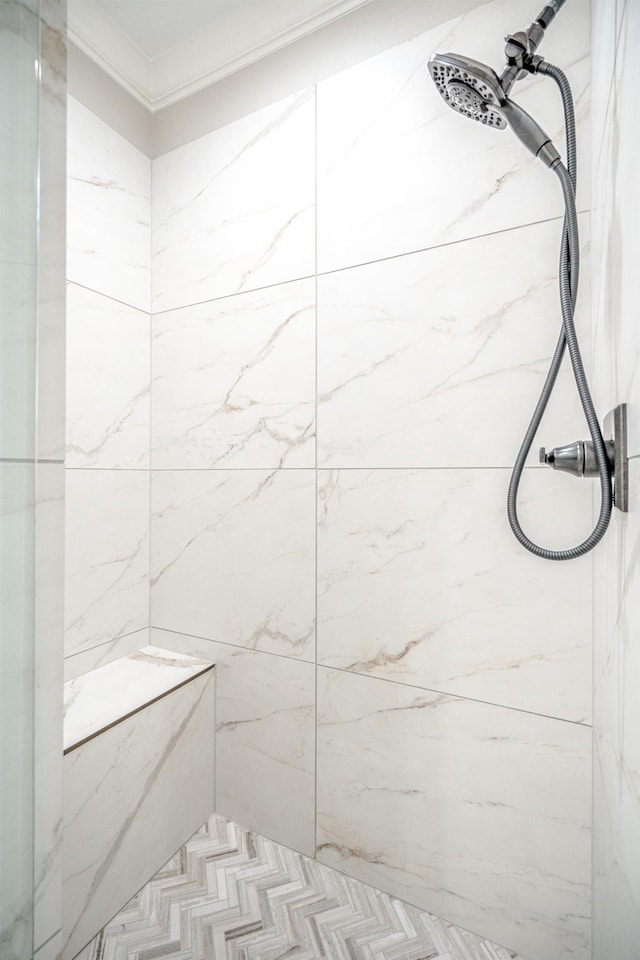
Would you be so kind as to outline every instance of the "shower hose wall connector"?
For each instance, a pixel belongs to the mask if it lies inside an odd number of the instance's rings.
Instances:
[[[605,418],[603,434],[613,483],[613,505],[622,512],[628,512],[629,506],[627,427],[627,405],[623,403],[614,408]],[[548,452],[544,446],[539,449],[539,462],[555,470],[567,473],[577,477],[598,477],[599,471],[594,445],[591,441],[577,441],[554,448]]]

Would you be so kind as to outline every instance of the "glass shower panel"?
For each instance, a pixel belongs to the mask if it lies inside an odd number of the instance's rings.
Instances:
[[[4,960],[30,960],[33,954],[33,756],[35,439],[38,213],[39,0],[0,0],[0,957]]]

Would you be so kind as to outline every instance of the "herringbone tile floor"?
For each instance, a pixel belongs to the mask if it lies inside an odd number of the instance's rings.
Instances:
[[[77,960],[289,960],[523,960],[516,955],[269,840],[245,830],[215,815],[158,873],[79,956]]]

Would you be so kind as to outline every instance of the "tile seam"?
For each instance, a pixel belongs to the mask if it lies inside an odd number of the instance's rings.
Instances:
[[[304,664],[315,667],[316,673],[321,670],[333,670],[353,677],[393,684],[394,686],[449,697],[453,699],[477,703],[498,709],[518,712],[532,716],[577,726],[588,730],[592,729],[592,723],[582,720],[577,720],[533,710],[528,710],[515,706],[468,696],[447,690],[413,684],[403,681],[349,670],[300,658],[296,658],[283,654],[236,645],[228,642],[214,639],[169,628],[152,625],[151,629],[209,643],[218,644],[245,653],[254,653],[276,657],[295,663]]]

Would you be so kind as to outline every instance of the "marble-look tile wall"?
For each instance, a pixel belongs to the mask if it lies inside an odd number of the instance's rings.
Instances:
[[[67,482],[66,533],[66,636],[67,676],[104,662],[114,650],[121,652],[146,643],[149,623],[150,395],[150,263],[151,163],[148,157],[70,96],[68,126],[68,174],[66,470]]]
[[[563,204],[554,178],[510,136],[465,123],[444,107],[425,71],[430,52],[451,49],[499,65],[504,34],[525,25],[538,11],[495,0],[317,85],[157,158],[153,167],[151,642],[217,660],[217,812],[496,940],[535,960],[586,960],[589,954],[591,564],[546,564],[521,551],[507,527],[504,507],[510,466],[545,375],[558,331],[556,274]],[[553,547],[576,542],[590,529],[592,489],[537,467],[532,460],[523,484],[522,515],[531,533]],[[545,42],[545,54],[568,72],[576,94],[582,178],[579,193],[585,257],[588,251],[589,4],[578,0],[565,7]],[[585,431],[570,380],[564,374],[539,439],[553,446]],[[518,85],[518,100],[560,138],[563,113],[554,86],[540,77]],[[590,342],[587,288],[579,305],[579,326]]]
[[[640,524],[640,341],[636,316],[640,287],[637,266],[640,255],[637,222],[639,204],[637,106],[640,95],[640,70],[637,54],[640,43],[640,3],[636,0],[597,0],[593,5],[593,230],[594,254],[593,311],[594,353],[596,357],[596,397],[604,411],[623,401],[628,404],[629,434],[630,512],[625,516],[614,511],[612,529],[603,547],[594,556],[594,755],[593,960],[637,958],[640,941],[640,717],[636,695],[640,680]]]

